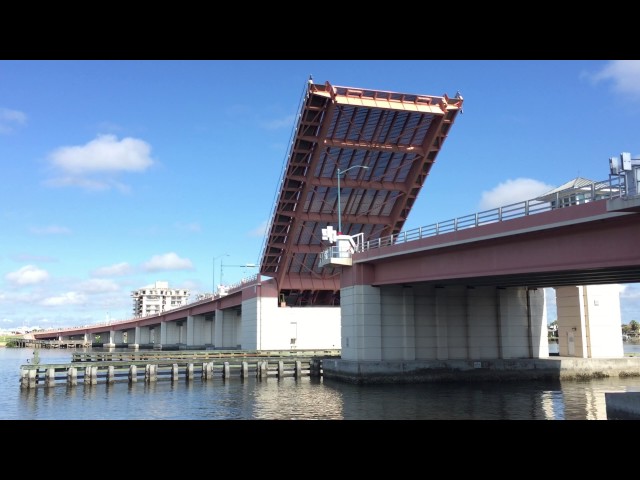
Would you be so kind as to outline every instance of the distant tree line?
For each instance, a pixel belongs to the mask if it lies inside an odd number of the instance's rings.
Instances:
[[[640,322],[635,320],[631,320],[628,324],[622,324],[621,329],[623,334],[631,336],[640,336]],[[552,322],[548,324],[549,330],[549,337],[557,336],[557,320]]]
[[[622,333],[628,335],[633,335],[635,336],[640,334],[640,323],[635,320],[631,320],[628,324],[623,324],[622,327]]]

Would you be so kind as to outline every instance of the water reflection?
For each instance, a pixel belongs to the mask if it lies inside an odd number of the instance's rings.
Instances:
[[[259,381],[260,388],[254,388],[255,393],[251,418],[260,419],[287,419],[291,420],[300,419],[344,419],[344,393],[340,390],[325,388],[325,384],[320,379],[309,377],[296,378],[270,379]]]
[[[80,383],[76,387],[61,383],[51,387],[41,385],[33,389],[21,389],[19,385],[19,367],[30,354],[19,349],[0,349],[0,419],[82,419],[221,420],[273,419],[284,420],[492,420],[606,420],[605,392],[640,391],[640,378],[616,378],[585,381],[528,382],[442,383],[407,385],[355,385],[309,377],[276,379],[239,378],[202,380],[199,376],[190,381],[165,379],[154,383],[121,381],[93,385]],[[42,363],[68,362],[66,353],[42,351]]]
[[[477,383],[473,385],[466,383],[448,383],[409,385],[374,385],[352,386],[345,388],[342,384],[326,381],[325,385],[330,388],[335,388],[343,393],[345,418],[354,419],[382,419],[405,420],[417,419],[438,420],[494,420],[517,419],[541,419],[558,418],[553,403],[561,394],[561,384],[519,383]]]

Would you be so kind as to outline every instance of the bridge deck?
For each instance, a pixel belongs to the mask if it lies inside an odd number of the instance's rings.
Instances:
[[[322,230],[330,225],[337,230],[340,223],[344,234],[363,233],[366,240],[400,232],[439,152],[462,106],[463,97],[420,95],[320,84],[309,81],[306,86],[290,148],[262,254],[260,273],[276,279],[280,297],[289,305],[339,305],[340,277],[338,267],[319,268],[318,257],[329,244],[322,242]]]

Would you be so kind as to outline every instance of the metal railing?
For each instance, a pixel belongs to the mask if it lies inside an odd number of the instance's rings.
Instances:
[[[281,171],[279,184],[275,192],[270,218],[271,219],[266,231],[265,237],[263,241],[262,251],[260,257],[263,258],[265,253],[267,250],[272,227],[279,203],[282,190],[286,180],[286,170],[294,150],[295,140],[300,126],[300,122],[302,118],[302,108],[310,93],[311,78],[304,84],[298,104],[297,115],[291,133],[289,143],[290,147],[284,159]]]
[[[610,175],[608,180],[596,182],[580,188],[574,187],[556,192],[552,197],[547,197],[543,200],[537,199],[532,199],[452,219],[413,229],[357,244],[355,252],[363,252],[369,250],[408,242],[442,234],[523,217],[556,209],[564,208],[593,201],[627,197],[624,176],[618,175]]]

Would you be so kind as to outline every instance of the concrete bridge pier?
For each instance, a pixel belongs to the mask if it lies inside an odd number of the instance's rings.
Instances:
[[[355,284],[341,287],[342,333],[341,360],[329,360],[324,367],[325,375],[349,381],[414,381],[451,377],[456,370],[480,368],[489,361],[503,360],[548,358],[547,327],[544,290],[524,287],[468,287],[464,285],[437,286],[420,284],[380,285]]]
[[[621,319],[619,295],[619,285],[566,286],[555,288],[558,326],[559,356],[586,358],[619,358],[624,356],[624,350],[621,331]]]
[[[548,356],[546,320],[543,291],[519,287],[506,288],[453,286],[441,287],[418,285],[392,285],[388,286],[356,285],[341,289],[342,327],[342,359],[358,361],[411,361],[420,360],[542,358]]]

